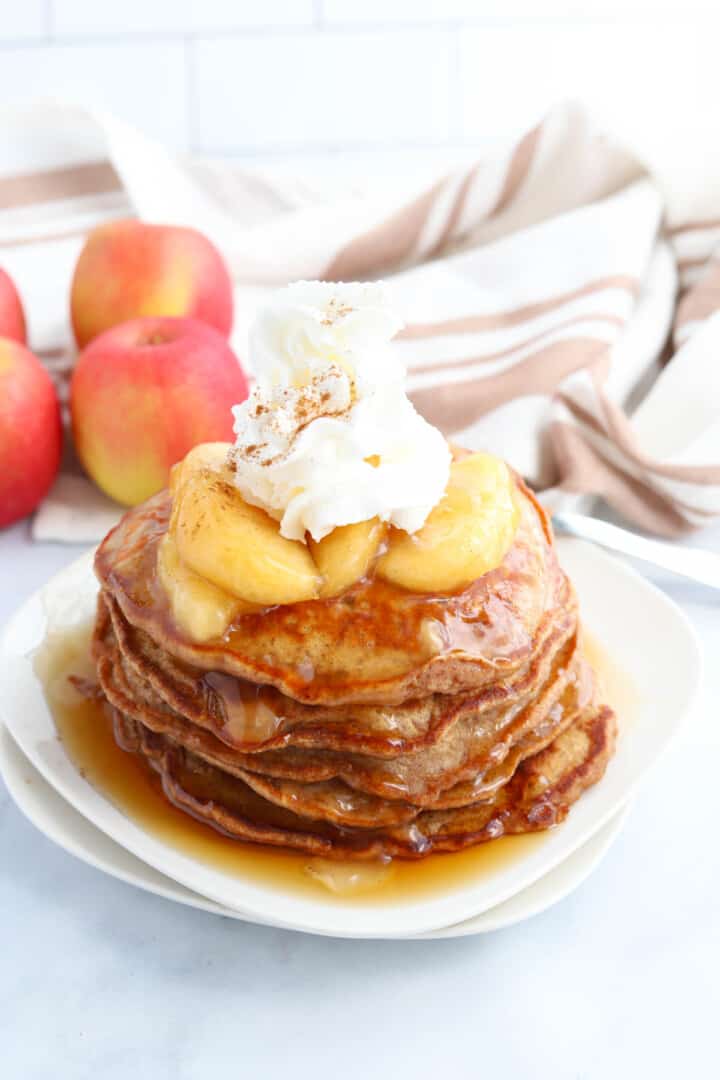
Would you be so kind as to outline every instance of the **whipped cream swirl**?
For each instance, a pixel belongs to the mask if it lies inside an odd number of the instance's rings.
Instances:
[[[299,282],[284,289],[259,313],[250,332],[250,361],[257,380],[248,400],[233,409],[236,440],[232,455],[236,484],[246,501],[263,509],[279,521],[282,536],[303,541],[307,533],[317,541],[339,526],[379,518],[411,534],[420,529],[443,494],[449,477],[450,453],[443,435],[417,413],[404,391],[405,368],[389,342],[403,325],[388,305],[381,285]]]

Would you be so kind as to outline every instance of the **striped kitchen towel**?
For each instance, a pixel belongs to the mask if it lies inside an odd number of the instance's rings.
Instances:
[[[701,526],[720,511],[720,185],[673,187],[630,151],[597,131],[580,107],[564,104],[516,142],[439,178],[338,184],[178,157],[109,116],[53,105],[0,110],[5,139],[0,154],[0,260],[17,281],[29,308],[31,344],[63,384],[73,365],[66,301],[72,268],[87,231],[99,222],[123,216],[193,225],[212,237],[227,259],[236,287],[234,346],[243,359],[248,323],[269,290],[290,280],[384,278],[407,323],[396,342],[408,368],[408,389],[418,409],[456,442],[499,452],[536,486],[551,508],[601,496],[632,524],[671,537]],[[91,540],[101,535],[119,512],[69,466],[34,521],[36,538]]]

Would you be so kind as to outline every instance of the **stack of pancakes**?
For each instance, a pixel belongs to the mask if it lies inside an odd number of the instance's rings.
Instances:
[[[164,793],[173,804],[234,838],[344,858],[407,857],[453,851],[507,834],[546,829],[562,820],[573,802],[602,775],[614,747],[615,717],[598,699],[594,675],[583,655],[575,593],[557,562],[547,518],[519,479],[520,526],[503,563],[457,595],[435,597],[410,593],[371,577],[335,598],[275,607],[241,615],[220,640],[196,644],[176,625],[156,573],[157,547],[168,528],[172,498],[165,492],[127,514],[99,548],[95,567],[101,584],[94,647],[100,685],[113,710],[117,742],[143,757],[161,777]]]

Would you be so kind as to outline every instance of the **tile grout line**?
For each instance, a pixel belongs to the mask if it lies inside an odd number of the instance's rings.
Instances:
[[[519,28],[588,28],[599,25],[615,24],[645,26],[648,18],[640,13],[618,14],[593,13],[587,16],[566,16],[546,17],[535,15],[513,15],[505,16],[481,15],[399,21],[382,19],[362,21],[328,19],[324,9],[324,0],[312,0],[312,16],[310,21],[298,23],[232,24],[220,23],[198,28],[170,28],[151,30],[99,30],[86,32],[58,32],[53,0],[45,0],[44,19],[46,36],[59,44],[78,45],[83,43],[114,42],[141,38],[170,39],[259,36],[307,33],[318,29],[345,34],[428,32],[445,30],[458,31],[484,29],[500,29],[508,31]],[[667,25],[686,24],[687,17],[660,13],[655,21]],[[32,36],[4,40],[0,46],[38,43],[38,38]],[[713,23],[712,16],[698,15],[693,20],[702,23]]]
[[[66,33],[58,31],[54,0],[44,0],[44,35],[12,38],[0,42],[0,49],[7,48],[46,46],[50,43],[60,46],[90,46],[94,44],[118,44],[143,40],[176,41],[275,36],[288,36],[318,32],[361,35],[381,33],[394,34],[451,31],[458,35],[480,29],[495,29],[511,32],[515,29],[544,28],[551,29],[584,28],[602,25],[645,26],[646,15],[638,13],[621,14],[597,12],[587,16],[483,15],[398,21],[377,19],[357,22],[350,19],[328,19],[323,0],[312,0],[312,16],[309,22],[278,24],[217,24],[195,29],[122,30]],[[687,23],[687,17],[660,13],[655,20],[668,26]],[[700,14],[691,17],[698,23],[712,23],[712,16]]]
[[[462,74],[461,70],[462,60],[461,27],[457,27],[452,33],[451,44],[449,52],[451,65],[449,102],[450,114],[448,118],[448,135],[450,139],[458,139],[465,125],[461,121],[463,109],[462,80]]]
[[[184,98],[186,143],[185,150],[189,153],[196,153],[196,126],[195,121],[196,113],[194,102],[196,81],[195,76],[195,58],[194,43],[191,38],[185,38],[183,48],[184,72]]]
[[[55,21],[54,0],[45,0],[44,7],[45,38],[47,42],[54,42],[55,38]]]
[[[9,38],[0,42],[0,48],[46,47],[51,44],[61,47],[85,47],[115,45],[120,46],[133,43],[202,41],[311,35],[317,32],[359,37],[386,34],[401,36],[406,33],[424,35],[446,31],[459,35],[466,31],[501,29],[507,31],[531,27],[584,27],[614,23],[645,24],[641,16],[594,16],[586,18],[560,18],[549,20],[536,17],[479,17],[475,18],[418,20],[405,23],[376,21],[356,23],[349,21],[328,21],[324,13],[323,0],[313,0],[314,19],[307,23],[244,25],[222,24],[196,29],[123,30],[116,32],[102,30],[86,33],[58,32],[54,9],[54,0],[45,0],[45,35]],[[658,22],[675,21],[660,15]]]

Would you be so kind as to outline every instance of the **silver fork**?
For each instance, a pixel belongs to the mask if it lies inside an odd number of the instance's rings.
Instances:
[[[557,533],[592,541],[601,546],[657,566],[683,577],[720,590],[720,555],[708,550],[703,550],[647,538],[612,524],[581,514],[569,512],[558,512],[552,517],[553,525]]]

